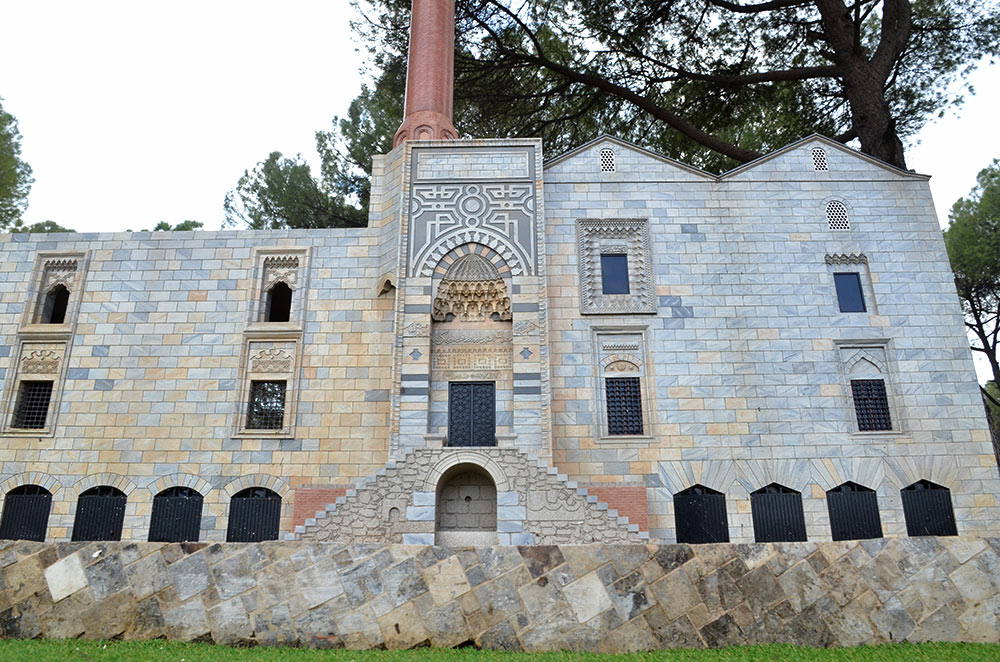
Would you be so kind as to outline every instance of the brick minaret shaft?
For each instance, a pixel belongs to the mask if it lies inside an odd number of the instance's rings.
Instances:
[[[454,0],[413,0],[412,5],[404,120],[394,136],[394,148],[406,140],[458,139],[458,134],[452,121],[453,105],[454,39],[455,31]]]

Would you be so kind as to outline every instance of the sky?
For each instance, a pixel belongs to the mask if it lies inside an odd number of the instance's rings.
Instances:
[[[32,166],[35,178],[25,222],[50,220],[79,231],[149,230],[159,222],[201,221],[207,229],[218,229],[223,219],[223,198],[243,173],[276,149],[287,155],[301,154],[317,167],[314,132],[329,129],[334,116],[344,114],[361,87],[364,59],[347,23],[356,16],[348,0],[208,0],[159,3],[130,1],[0,0],[0,95],[5,109],[17,118],[22,136],[22,157]],[[963,108],[927,125],[907,151],[908,167],[933,177],[930,184],[942,226],[954,200],[969,193],[978,171],[1000,156],[1000,137],[995,120],[1000,103],[1000,65],[982,66],[970,80],[977,92]]]

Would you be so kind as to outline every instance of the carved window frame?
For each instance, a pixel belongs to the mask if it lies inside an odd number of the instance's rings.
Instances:
[[[643,218],[617,218],[613,219],[577,219],[578,255],[581,315],[656,314],[656,306],[649,222]],[[604,294],[602,290],[601,255],[610,253],[627,255],[629,294]]]
[[[895,436],[904,433],[901,402],[897,390],[894,386],[891,345],[888,340],[851,340],[834,342],[838,353],[838,361],[841,384],[843,409],[848,422],[848,430],[853,437],[861,438]],[[881,379],[884,383],[888,408],[890,417],[891,429],[887,430],[861,431],[858,426],[856,408],[851,384],[852,379]],[[858,365],[862,361],[867,362],[872,368],[865,366],[864,370],[859,370]]]
[[[20,327],[22,333],[49,336],[53,333],[71,333],[79,314],[84,290],[89,256],[87,252],[38,252],[36,257]],[[47,293],[58,284],[64,285],[69,292],[69,299],[63,323],[58,324],[41,323],[41,318]]]
[[[301,329],[307,312],[311,249],[307,247],[296,247],[258,247],[253,249],[253,276],[248,301],[248,329],[270,330]],[[278,282],[284,282],[292,291],[291,309],[288,322],[267,322],[263,318],[268,290]]]
[[[245,331],[241,357],[241,366],[237,401],[234,408],[233,436],[239,438],[293,438],[295,433],[302,347],[302,335],[299,331],[251,330]],[[286,383],[283,423],[281,429],[258,429],[246,427],[252,383],[256,381],[282,381]],[[281,323],[272,323],[267,326],[276,326]],[[267,347],[267,345],[277,345],[280,347]]]
[[[647,351],[648,343],[648,327],[614,326],[610,327],[593,327],[591,332],[596,382],[594,390],[593,411],[597,412],[593,425],[593,438],[602,446],[625,446],[630,447],[651,445],[655,436],[655,404],[652,386],[655,382]],[[638,435],[611,435],[609,429],[606,380],[610,377],[639,377],[643,433]]]
[[[832,298],[831,300],[837,315],[854,316],[878,315],[878,308],[874,293],[874,289],[868,259],[864,254],[855,253],[847,254],[825,254],[825,260],[829,277],[829,281]],[[866,310],[862,312],[854,312],[848,313],[840,311],[838,294],[836,290],[834,273],[853,273],[859,274],[863,299]]]
[[[29,335],[18,338],[17,351],[11,360],[3,396],[2,425],[0,432],[3,436],[46,438],[54,438],[67,367],[69,344],[65,333],[54,332],[48,335],[38,332]],[[16,411],[21,384],[26,381],[51,381],[53,385],[49,401],[44,428],[14,428],[13,422]]]

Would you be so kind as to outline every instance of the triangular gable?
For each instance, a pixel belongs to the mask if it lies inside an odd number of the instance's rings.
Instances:
[[[829,169],[824,173],[833,178],[856,178],[876,175],[880,178],[911,179],[928,180],[929,176],[903,170],[878,159],[850,148],[838,142],[819,134],[813,134],[720,175],[718,180],[775,179],[794,179],[796,173],[809,173],[813,176],[819,174],[814,166],[812,149],[820,146],[826,153]]]
[[[606,177],[608,181],[613,181],[617,178],[633,180],[637,174],[656,180],[689,180],[716,181],[716,176],[699,169],[651,151],[629,142],[607,135],[603,135],[595,139],[545,162],[544,167],[546,182],[566,175],[578,181],[580,175],[587,175],[586,179],[593,179],[598,176]],[[601,172],[600,151],[608,148],[615,153],[615,172]]]

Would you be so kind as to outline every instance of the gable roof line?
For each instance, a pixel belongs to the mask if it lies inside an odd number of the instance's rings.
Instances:
[[[818,141],[897,175],[926,181],[930,179],[930,175],[904,170],[886,162],[849,147],[828,137],[818,133],[813,133],[787,145],[723,173],[716,175],[609,134],[603,134],[575,148],[569,150],[543,163],[543,170],[572,157],[602,141],[611,142],[640,152],[665,163],[699,176],[719,182],[756,167],[772,159],[787,153],[810,141]]]
[[[543,163],[543,170],[572,157],[600,142],[611,142],[647,155],[655,159],[683,170],[692,174],[712,180],[717,182],[718,176],[677,160],[658,153],[626,140],[607,134],[601,135],[579,146],[562,153]]]
[[[817,133],[813,133],[787,145],[723,173],[718,176],[719,181],[726,179],[756,167],[765,162],[787,153],[810,141],[818,141],[897,175],[924,180],[929,180],[930,176],[899,168],[882,160],[849,147],[824,135]]]

